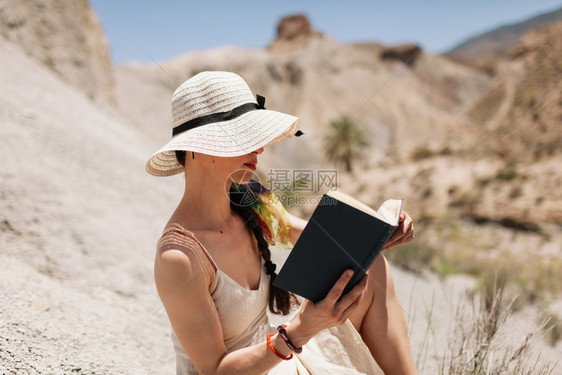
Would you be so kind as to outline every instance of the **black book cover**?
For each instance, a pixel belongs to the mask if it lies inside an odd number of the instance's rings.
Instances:
[[[397,227],[398,219],[395,226],[328,195],[324,194],[309,221],[275,280],[273,285],[292,292],[300,296],[315,302],[322,300],[345,270],[350,268],[354,270],[354,275],[346,287],[344,293],[353,288],[362,278],[366,272]]]

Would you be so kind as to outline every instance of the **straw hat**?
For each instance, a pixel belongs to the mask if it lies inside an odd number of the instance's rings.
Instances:
[[[184,171],[183,167],[176,161],[175,150],[191,151],[222,157],[241,156],[294,135],[298,135],[299,118],[264,108],[265,98],[258,96],[256,100],[247,84],[241,77],[234,73],[213,71],[200,73],[187,80],[175,91],[172,97],[173,137],[167,144],[151,156],[146,165],[146,170],[151,174],[157,176],[170,176]]]

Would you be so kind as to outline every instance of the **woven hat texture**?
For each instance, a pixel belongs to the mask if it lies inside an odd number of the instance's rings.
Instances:
[[[188,130],[176,135],[164,146],[150,157],[146,165],[146,170],[151,174],[157,176],[168,176],[183,172],[184,168],[176,161],[175,150],[191,151],[221,157],[231,157],[245,155],[260,148],[290,137],[297,132],[299,125],[299,118],[267,109],[255,109],[229,120],[211,123]],[[250,103],[258,104],[247,83],[235,73],[211,71],[199,73],[186,81],[176,89],[172,97],[172,105],[173,129],[191,120],[214,114],[230,111],[239,106]]]

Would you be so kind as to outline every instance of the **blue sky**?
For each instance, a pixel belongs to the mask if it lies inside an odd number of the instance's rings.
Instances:
[[[390,44],[402,42],[414,42],[420,44],[425,50],[436,53],[445,51],[467,38],[476,34],[507,23],[516,22],[547,11],[562,7],[562,0],[499,0],[443,1],[439,0],[415,1],[337,1],[333,0],[317,1],[260,1],[240,0],[236,1],[144,0],[89,0],[99,17],[110,43],[113,61],[119,63],[130,61],[151,62],[152,57],[156,60],[165,60],[189,51],[210,49],[226,45],[263,48],[275,37],[277,23],[282,16],[301,12],[307,14],[314,28],[342,42],[375,41]]]

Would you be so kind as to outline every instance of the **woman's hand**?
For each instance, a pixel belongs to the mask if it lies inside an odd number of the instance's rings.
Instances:
[[[287,333],[291,340],[296,346],[300,347],[322,330],[335,326],[343,324],[357,307],[361,298],[363,292],[366,288],[367,284],[367,276],[349,292],[342,296],[342,294],[347,284],[353,275],[353,270],[349,269],[344,272],[324,299],[316,303],[310,301],[305,299],[296,318],[291,322],[287,328]]]
[[[414,236],[414,225],[412,219],[406,211],[402,210],[400,214],[399,226],[386,244],[382,250],[383,252],[392,248],[409,242],[413,240]]]

